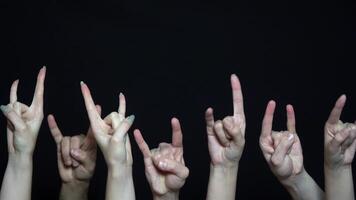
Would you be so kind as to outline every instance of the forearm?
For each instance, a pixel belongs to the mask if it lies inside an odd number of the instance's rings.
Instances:
[[[132,174],[132,167],[130,166],[127,166],[123,167],[112,167],[108,169],[108,174],[106,190],[106,200],[116,200],[120,199],[125,200],[134,200],[135,198],[135,194],[133,181]]]
[[[60,194],[59,199],[62,200],[87,200],[88,198],[88,193],[89,183],[87,182],[82,182],[80,183],[63,183],[62,185]]]
[[[9,158],[6,170],[4,176],[0,193],[0,200],[8,200],[12,199],[21,200],[30,200],[31,198],[32,175],[33,171],[33,167],[32,156],[9,155]]]
[[[217,200],[221,199],[228,200],[234,200],[235,198],[238,169],[238,164],[230,166],[213,166],[211,163],[210,168],[210,174],[207,195],[207,200]]]
[[[353,200],[354,198],[354,189],[353,182],[352,169],[351,165],[344,166],[332,169],[325,165],[324,171],[325,173],[325,183],[326,195],[326,199],[331,200],[337,199],[344,200]]]
[[[281,182],[282,184],[287,190],[294,200],[320,200],[325,199],[325,195],[323,191],[317,184],[309,174],[303,169],[301,173],[294,177],[288,180],[282,181]]]

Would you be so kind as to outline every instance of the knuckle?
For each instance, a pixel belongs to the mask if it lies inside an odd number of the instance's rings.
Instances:
[[[214,125],[214,129],[217,129],[222,128],[222,124],[220,120],[219,120],[215,122]]]

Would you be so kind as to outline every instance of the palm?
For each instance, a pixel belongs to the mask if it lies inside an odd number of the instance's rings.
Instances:
[[[119,162],[119,163],[132,165],[133,163],[131,149],[127,149],[126,146],[128,146],[129,140],[128,136],[126,136],[125,141],[121,142],[113,141],[115,140],[110,140],[108,151],[113,153],[108,156],[109,158],[107,159],[116,160]]]
[[[216,164],[222,164],[226,162],[226,161],[230,161],[230,162],[238,160],[241,156],[242,152],[242,150],[239,144],[232,140],[229,140],[229,143],[225,146],[221,145],[221,142],[220,144],[216,135],[212,135],[208,134],[209,152],[210,153],[212,162]],[[244,132],[245,123],[245,119],[236,117],[233,117],[235,120],[236,124],[234,125],[240,127],[238,132]]]
[[[183,186],[185,181],[180,178],[174,174],[161,171],[152,163],[152,165],[148,165],[146,168],[147,177],[149,180],[154,191],[156,191],[160,194],[164,194],[168,192],[169,191],[175,191],[182,187]],[[184,161],[182,157],[183,155],[183,148],[179,147],[179,148],[169,145],[165,151],[162,155],[160,155],[162,159],[169,159],[174,160],[178,162],[182,162],[184,165]],[[159,149],[154,149],[152,150],[151,151],[153,157],[154,157],[159,153]]]
[[[331,148],[330,145],[331,141],[333,140],[335,135],[339,134],[345,129],[349,126],[353,126],[348,123],[343,123],[343,122],[339,120],[337,124],[332,124],[326,123],[325,128],[325,141],[327,146],[326,150],[329,152],[327,152],[330,156],[328,157],[329,161],[327,162],[339,163],[337,164],[343,165],[347,165],[352,163],[354,156],[355,149],[355,145],[351,146],[347,147],[349,148],[342,149],[341,146],[338,148]]]
[[[16,111],[16,112],[20,117],[23,121],[26,126],[25,131],[26,129],[26,134],[19,135],[23,132],[23,130],[17,131],[19,130],[12,130],[11,125],[8,125],[8,130],[11,134],[15,136],[14,139],[14,147],[16,147],[20,150],[27,152],[34,148],[36,139],[37,139],[37,135],[43,118],[43,116],[38,114],[36,116],[35,112],[28,107],[22,104],[22,109],[26,109],[26,113],[21,113],[21,111]],[[32,143],[33,145],[28,146],[26,141],[31,141],[31,145]]]
[[[93,173],[92,171],[88,169],[85,166],[81,165],[77,166],[79,167],[64,167],[63,170],[60,170],[60,175],[63,182],[67,182],[82,181],[88,181],[92,177]],[[63,165],[63,163],[60,164]]]
[[[282,165],[275,170],[276,175],[282,177],[292,177],[298,174],[302,171],[303,167],[303,159],[302,150],[299,138],[295,133],[295,140],[290,150],[289,154],[287,154]],[[275,135],[275,137],[272,136],[273,140],[273,148],[276,149],[278,145],[281,141],[282,137],[283,134],[287,134],[288,133],[278,132],[272,132],[272,135]]]

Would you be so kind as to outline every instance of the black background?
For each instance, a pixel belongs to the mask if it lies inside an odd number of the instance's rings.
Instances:
[[[229,75],[236,72],[242,83],[247,122],[246,145],[240,164],[237,191],[237,199],[281,199],[290,197],[270,171],[259,148],[258,141],[264,109],[269,99],[277,100],[277,111],[275,115],[274,130],[285,130],[285,104],[290,103],[295,106],[297,121],[297,130],[302,143],[305,169],[323,186],[323,126],[334,103],[340,94],[347,93],[348,99],[342,119],[346,121],[354,121],[356,116],[355,59],[356,32],[355,27],[355,1],[285,1],[240,0],[234,1],[160,0],[152,1],[136,0],[91,2],[87,1],[50,1],[29,2],[22,4],[1,3],[1,29],[0,47],[1,51],[0,104],[7,104],[10,86],[13,80],[20,77],[19,94],[20,101],[29,104],[32,98],[37,73],[41,66],[47,65],[45,100],[45,114],[54,113],[63,132],[68,135],[85,132],[89,124],[80,90],[79,83],[82,79],[90,86],[96,103],[102,104],[104,116],[117,108],[119,91],[125,93],[128,103],[128,114],[136,114],[135,128],[140,128],[150,147],[155,147],[160,141],[169,141],[171,137],[170,118],[176,115],[181,121],[184,135],[185,161],[190,170],[190,176],[181,192],[181,199],[204,199],[208,182],[209,164],[205,129],[204,112],[209,105],[215,109],[216,119],[232,114],[232,107]],[[55,145],[45,120],[40,132],[34,158],[33,199],[56,199],[60,188],[60,180],[57,169]],[[151,199],[151,194],[144,173],[142,155],[131,137],[134,161],[133,173],[137,199]],[[96,171],[91,183],[90,199],[103,199],[105,191],[106,171],[105,162],[99,152]],[[2,115],[0,123],[0,173],[2,178],[7,162],[5,119]]]

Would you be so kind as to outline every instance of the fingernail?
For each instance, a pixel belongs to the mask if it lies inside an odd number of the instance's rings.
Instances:
[[[122,92],[120,92],[119,95],[120,97],[124,96]]]
[[[134,121],[135,117],[134,115],[131,115],[126,119],[132,122]]]
[[[288,139],[288,140],[292,140],[294,137],[294,135],[293,134],[289,134]]]
[[[80,81],[80,84],[82,85],[86,84],[82,81]]]
[[[3,105],[1,105],[0,108],[2,112],[7,112],[8,110],[7,106]]]
[[[78,164],[80,163],[77,162],[73,163],[73,165],[74,167],[78,167],[80,165]]]
[[[78,156],[78,151],[73,149],[72,148],[71,152],[73,155]]]
[[[161,161],[160,160],[159,165],[161,168],[166,168],[166,164],[167,165],[165,162]]]

